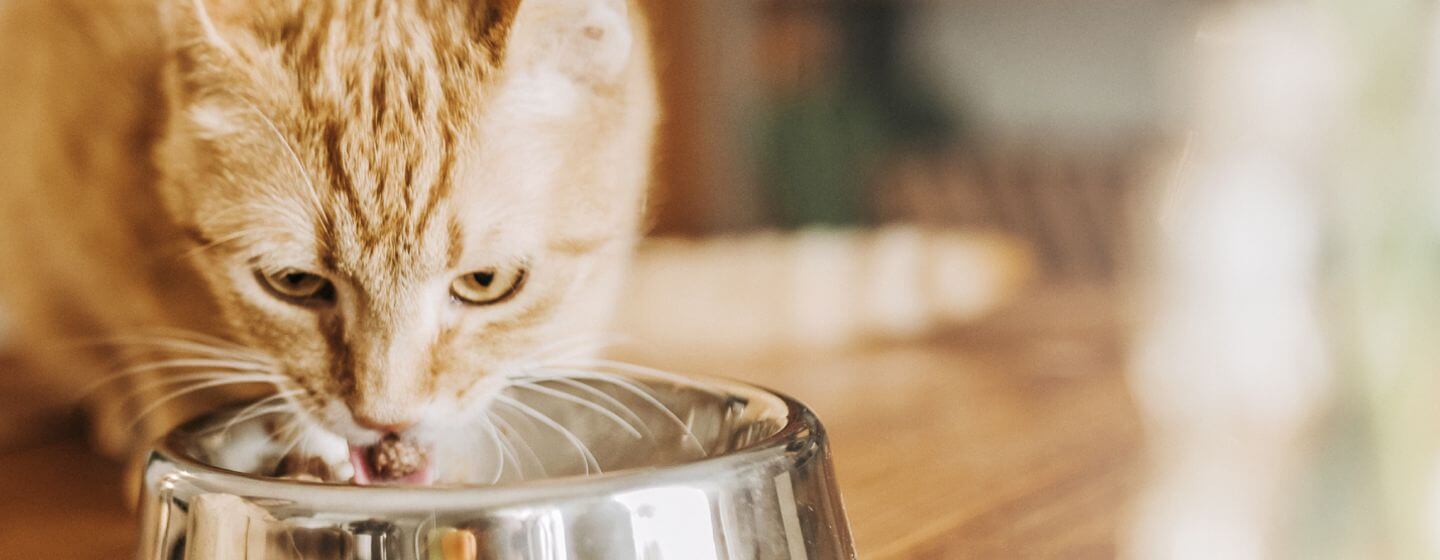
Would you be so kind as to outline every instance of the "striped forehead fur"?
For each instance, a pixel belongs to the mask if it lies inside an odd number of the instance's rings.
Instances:
[[[223,71],[237,72],[258,81],[271,102],[258,104],[291,144],[326,201],[323,234],[346,237],[369,247],[396,232],[422,236],[454,181],[454,166],[476,136],[471,127],[481,106],[486,78],[494,73],[503,59],[506,37],[516,11],[516,1],[398,0],[327,0],[256,4],[229,0],[210,0],[208,29],[213,29],[226,55]],[[195,114],[199,126],[226,126],[211,112]]]

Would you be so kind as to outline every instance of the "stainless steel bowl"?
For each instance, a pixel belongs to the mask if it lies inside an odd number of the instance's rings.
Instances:
[[[496,485],[453,487],[367,487],[282,480],[220,467],[234,455],[223,429],[236,412],[223,412],[176,429],[154,452],[145,472],[139,559],[462,559],[838,559],[855,557],[848,527],[835,482],[824,430],[812,412],[790,398],[742,384],[707,380],[688,384],[630,375],[631,387],[644,387],[647,397],[612,383],[588,379],[586,392],[604,391],[610,404],[628,406],[627,417],[646,423],[646,437],[630,437],[614,423],[600,421],[594,408],[519,390],[512,396],[559,420],[593,451],[593,460],[580,461],[574,439],[542,435],[555,430],[536,422],[525,460],[512,453],[512,468],[501,458]],[[583,474],[586,462],[600,468],[604,474]]]

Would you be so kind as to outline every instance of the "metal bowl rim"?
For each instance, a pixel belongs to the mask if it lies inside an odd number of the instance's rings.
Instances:
[[[748,383],[711,377],[689,376],[700,384],[707,384],[732,393],[747,389],[777,399],[785,406],[786,423],[773,433],[747,446],[728,453],[667,466],[623,469],[594,475],[578,475],[532,480],[493,486],[428,486],[424,487],[378,486],[364,487],[346,484],[278,480],[274,478],[220,468],[201,461],[182,450],[185,446],[181,440],[187,428],[200,420],[192,421],[172,431],[155,446],[149,462],[167,461],[179,476],[205,481],[210,485],[271,489],[275,492],[262,492],[260,497],[280,497],[299,488],[333,498],[343,494],[352,499],[406,496],[446,496],[452,499],[460,495],[495,498],[510,494],[574,495],[596,487],[605,487],[610,494],[618,489],[648,487],[672,481],[692,480],[696,477],[734,471],[740,466],[783,456],[798,442],[812,442],[823,437],[823,428],[812,411],[801,402],[783,393]]]

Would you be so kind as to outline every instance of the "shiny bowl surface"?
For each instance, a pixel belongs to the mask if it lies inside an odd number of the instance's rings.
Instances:
[[[849,529],[836,487],[824,430],[815,416],[794,399],[742,384],[711,379],[686,383],[632,375],[629,387],[594,379],[574,394],[609,396],[598,400],[645,432],[636,438],[574,399],[541,398],[545,393],[517,391],[512,395],[571,429],[572,439],[539,422],[527,425],[515,418],[510,428],[527,443],[523,458],[515,445],[491,452],[509,458],[496,461],[495,484],[435,487],[372,487],[292,481],[257,475],[237,467],[224,437],[236,410],[218,413],[178,428],[156,448],[144,473],[139,558],[151,560],[272,559],[439,560],[528,559],[563,560],[854,559]],[[593,455],[593,461],[577,450],[577,440]]]

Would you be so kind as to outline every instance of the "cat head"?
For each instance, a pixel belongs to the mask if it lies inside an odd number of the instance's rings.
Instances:
[[[537,359],[546,345],[603,321],[641,216],[656,109],[644,36],[624,0],[166,0],[162,9],[169,55],[165,88],[170,117],[157,154],[164,199],[173,219],[192,233],[198,246],[193,255],[235,339],[265,354],[322,404],[318,415],[330,430],[356,444],[456,416]]]

